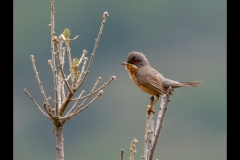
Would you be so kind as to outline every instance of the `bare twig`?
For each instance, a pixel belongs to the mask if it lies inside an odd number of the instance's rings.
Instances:
[[[66,49],[62,47],[63,41],[63,40],[62,36],[59,36],[59,46],[58,59],[58,64],[59,64],[64,64],[64,60],[63,51]],[[62,65],[62,69],[64,66]]]
[[[149,160],[152,160],[153,156],[156,146],[158,138],[160,135],[160,131],[162,127],[163,120],[167,109],[167,106],[170,100],[170,95],[172,94],[171,91],[172,93],[172,88],[169,88],[167,94],[162,96],[159,110],[158,117],[156,124],[155,134],[154,135],[156,136],[154,136],[152,148],[150,149]]]
[[[60,48],[58,53],[57,55],[58,61],[59,59],[58,66],[59,67],[61,74],[61,82],[62,86],[61,91],[61,97],[63,101],[65,98],[65,90],[63,84],[63,82],[66,86],[69,92],[71,92],[72,91],[69,86],[69,85],[65,79],[65,74],[63,72],[64,62],[65,64],[64,58],[65,48],[62,47],[63,41],[62,36],[59,36],[59,48]],[[60,65],[61,63],[61,67]]]
[[[87,52],[84,48],[81,58],[79,60],[78,67],[80,65],[82,61],[85,56],[85,55]]]
[[[61,92],[62,100],[66,99],[65,98],[65,87],[63,85]],[[65,82],[66,80],[64,82],[63,78],[63,76],[61,80],[63,81],[61,82],[62,84],[67,82]],[[69,89],[70,89],[70,88],[69,87]]]
[[[68,81],[70,78],[71,76],[70,73],[66,79]]]
[[[83,70],[85,70],[85,68],[88,58],[87,57],[83,57],[84,62],[83,63],[81,72],[78,79],[78,84],[80,81],[82,76],[83,76],[87,73]]]
[[[152,144],[152,140],[154,135],[153,136],[154,130],[154,113],[152,112],[148,112],[147,110],[146,117],[146,124],[145,129],[144,144],[144,156],[141,156],[143,160],[148,160],[148,155],[149,151],[148,146]],[[154,96],[151,96],[150,99],[150,104],[151,106],[154,101]]]
[[[149,122],[150,120],[149,125],[149,129],[150,133],[149,138],[149,146],[150,144],[149,148],[151,149],[152,147],[154,136],[154,114],[155,113],[151,112],[150,113]],[[154,101],[154,96],[151,96],[150,101],[150,106]]]
[[[84,70],[87,60],[85,57],[85,54],[88,52],[84,49],[81,57],[79,61],[78,66],[81,64],[82,60],[84,60],[84,63],[82,67],[82,71],[81,71],[77,81],[77,83],[79,83],[83,74],[85,73]]]
[[[146,115],[146,124],[145,128],[144,143],[144,156],[142,156],[142,158],[143,160],[147,160],[148,150],[148,141],[149,143],[148,138],[150,132],[149,127],[149,115],[150,117],[149,112],[147,112]]]
[[[93,91],[87,95],[79,98],[71,99],[71,101],[81,100],[91,96],[100,90],[104,88],[109,84],[112,83],[110,82],[116,79],[115,75],[114,77],[113,75],[109,80],[109,81],[105,83],[100,87],[94,91]]]
[[[86,106],[82,108],[78,107],[77,112],[74,113],[70,115],[64,117],[60,117],[60,121],[61,120],[65,121],[70,119],[77,115],[81,112],[88,107],[96,100],[103,94],[103,92],[101,89],[98,94],[97,93],[96,97],[91,100]]]
[[[122,148],[120,151],[120,160],[123,160],[124,154],[124,150]]]
[[[136,141],[137,142],[139,141],[135,138],[134,138],[130,145],[130,160],[134,160],[134,156],[137,151],[135,149],[136,145]]]
[[[41,108],[37,103],[34,98],[30,95],[26,89],[24,89],[24,91],[30,98],[33,102],[43,114],[44,115],[51,120],[53,119],[51,118],[49,118],[51,117],[47,115]]]
[[[97,93],[96,97],[91,100],[86,106],[82,108],[77,112],[74,114],[78,114],[82,111],[88,107],[90,106],[88,105],[90,105],[101,96],[103,95],[103,90],[100,90],[98,94]]]
[[[78,101],[79,100],[75,101],[74,105],[72,107],[67,113],[66,115],[70,115],[72,110],[73,110],[76,105]],[[79,99],[85,91],[83,90],[82,90],[78,97]]]
[[[66,42],[66,48],[68,57],[69,65],[69,69],[71,77],[71,80],[73,84],[73,77],[71,67],[72,62],[71,55],[70,51],[69,42]]]
[[[62,116],[72,98],[74,94],[81,86],[85,81],[86,77],[90,70],[98,45],[104,26],[107,17],[109,16],[107,12],[104,12],[102,19],[103,19],[97,39],[95,39],[95,43],[91,57],[86,70],[85,68],[88,58],[84,55],[88,52],[83,49],[83,53],[79,61],[77,58],[72,60],[70,51],[71,49],[69,45],[72,41],[76,39],[78,36],[70,40],[70,31],[66,28],[63,33],[59,37],[55,36],[55,32],[54,28],[55,24],[54,18],[55,14],[54,4],[54,0],[50,0],[50,5],[51,21],[49,25],[51,32],[51,50],[52,58],[48,62],[50,66],[53,73],[54,83],[54,92],[55,96],[52,100],[51,97],[47,98],[45,93],[36,68],[34,57],[33,55],[29,56],[33,65],[33,69],[44,101],[43,106],[44,110],[39,106],[33,97],[28,93],[26,89],[23,90],[30,98],[41,112],[45,116],[50,119],[53,123],[55,127],[56,135],[56,148],[57,160],[64,160],[64,154],[63,125],[65,121],[74,117],[87,108],[103,94],[102,89],[106,87],[106,85],[110,84],[112,80],[117,78],[113,75],[108,82],[103,84],[100,88],[96,89],[101,77],[99,77],[88,95],[82,97],[83,91],[80,94],[75,100],[75,102],[71,109],[68,111],[65,117]],[[65,63],[64,59],[66,50],[67,51],[70,73],[69,77],[65,75],[63,68]],[[89,103],[84,106],[85,101],[92,95],[97,92],[99,92]],[[49,99],[53,101],[55,108],[52,109],[49,103]],[[79,72],[79,66],[83,60],[82,72]],[[79,100],[83,100],[82,103],[75,109],[75,105],[76,106]],[[65,96],[65,85],[69,93]],[[63,47],[63,40],[65,42],[66,48]],[[69,85],[69,80],[71,76],[71,85]],[[58,62],[58,68],[55,66]],[[53,112],[56,114],[53,117]]]
[[[67,88],[70,93],[73,93],[73,91],[70,87],[70,86],[67,81],[64,74],[63,69],[63,64],[60,59],[59,54],[57,54],[57,57],[59,64],[58,66],[60,71],[63,78],[63,80]]]
[[[91,91],[89,92],[92,93],[93,92],[99,82],[100,82],[101,78],[102,77],[98,77],[98,78]]]
[[[73,94],[73,91],[68,83],[66,79],[63,79],[63,80],[65,83],[68,90],[70,94]]]
[[[59,115],[62,116],[66,108],[74,94],[74,92],[72,93],[68,93],[67,97],[65,99],[62,104],[60,108]]]
[[[83,106],[85,102],[89,97],[86,97],[82,102],[73,113],[74,114],[80,112],[82,110],[82,106]]]
[[[101,79],[101,77],[99,77],[93,87],[89,94],[89,96],[83,96],[85,97],[83,102],[82,103],[73,113],[75,113],[79,111],[80,108],[81,110],[81,108],[84,104],[87,99],[92,95],[95,93],[97,92],[94,92],[93,94],[93,90],[94,90]],[[70,115],[70,113],[75,106],[77,104],[78,100],[76,100],[73,106],[66,115]],[[82,91],[78,97],[78,99],[80,99],[82,95],[85,91],[83,89]]]
[[[55,36],[55,32],[54,28],[55,24],[54,17],[55,12],[54,5],[54,0],[50,0],[51,6],[51,24],[49,24],[49,25],[51,29],[51,43],[52,59],[52,65],[53,67],[52,68],[54,81],[54,85],[55,101],[55,106],[56,110],[58,107],[57,100],[58,102],[57,86],[57,74],[55,62],[55,56],[54,47],[54,43],[56,43],[57,38]]]
[[[58,83],[57,88],[58,86],[58,93],[57,91],[58,95],[57,94],[58,100],[57,98],[58,101],[57,102],[58,104],[56,108],[56,115],[55,113],[56,117],[59,117],[59,105],[60,107],[62,103],[61,94],[62,89],[63,85],[62,87],[63,83],[61,83],[62,76],[61,78],[60,72],[59,75],[57,79],[58,79]]]
[[[90,60],[88,64],[88,69],[87,67],[86,73],[83,77],[83,78],[80,82],[76,88],[76,90],[81,87],[81,86],[84,82],[86,77],[89,72],[93,59],[97,49],[100,38],[101,37],[105,22],[106,22],[107,17],[109,17],[108,12],[104,12],[103,15],[102,19],[102,23],[100,29],[97,39],[95,39],[95,45],[92,53],[91,56]]]
[[[30,58],[32,62],[33,65],[33,69],[35,73],[35,76],[39,85],[41,93],[43,97],[44,101],[46,104],[48,108],[48,110],[51,110],[51,108],[47,98],[46,97],[42,84],[42,82],[41,82],[39,77],[38,74],[35,63],[34,56],[32,55],[31,54]]]

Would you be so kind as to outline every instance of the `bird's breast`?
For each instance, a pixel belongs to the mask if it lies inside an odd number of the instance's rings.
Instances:
[[[145,87],[145,86],[140,84],[137,79],[135,75],[136,75],[136,72],[130,71],[129,70],[129,75],[132,80],[137,86],[138,87],[145,92],[151,95],[155,95],[160,94],[154,90],[149,89],[151,88]]]

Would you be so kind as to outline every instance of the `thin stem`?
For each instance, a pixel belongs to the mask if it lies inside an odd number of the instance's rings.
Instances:
[[[102,23],[100,29],[97,39],[95,39],[95,45],[92,53],[91,56],[86,72],[86,73],[83,78],[80,82],[76,89],[76,90],[79,89],[84,82],[86,77],[89,72],[93,59],[97,49],[100,38],[102,34],[103,29],[107,18],[109,16],[108,13],[109,12],[104,12],[102,19]]]
[[[169,88],[167,94],[162,96],[159,110],[157,124],[156,122],[155,136],[153,142],[152,148],[151,148],[149,156],[149,160],[152,160],[153,156],[156,146],[158,139],[160,135],[160,133],[162,126],[163,121],[167,108],[167,106],[170,100],[170,96],[172,93],[171,94],[172,88]]]
[[[57,74],[55,62],[54,44],[55,40],[56,40],[54,28],[55,24],[54,17],[55,12],[54,5],[54,0],[50,0],[51,6],[51,11],[50,9],[51,15],[51,22],[50,26],[51,30],[51,43],[52,59],[52,66],[54,67],[52,67],[54,82],[54,88],[55,100],[54,104],[55,102],[55,107],[56,111],[58,107],[57,100],[58,102],[57,86]]]
[[[81,64],[83,59],[85,59],[84,61],[84,63],[82,67],[82,71],[80,72],[80,76],[78,78],[77,83],[79,83],[83,74],[84,74],[84,69],[86,64],[87,58],[86,60],[85,58],[85,54],[88,52],[84,49],[81,57],[79,61],[78,66]]]
[[[71,77],[72,84],[73,86],[73,75],[71,67],[72,63],[71,55],[70,51],[69,42],[66,42],[66,46],[68,58],[69,64],[69,69]]]
[[[101,78],[102,77],[98,77],[98,78],[91,91],[89,92],[92,93],[93,92],[99,82],[100,82]]]
[[[74,93],[75,92],[71,93],[68,93],[67,97],[66,97],[61,106],[60,109],[59,115],[62,116],[64,112],[72,97]]]
[[[63,77],[62,73],[60,73],[62,71],[60,71],[58,76],[59,80],[58,78],[58,107],[55,109],[57,109],[56,112],[56,116],[59,117],[59,107],[61,106],[63,98],[64,99],[65,99],[64,84]],[[62,49],[62,43],[63,41],[60,35],[59,38],[60,39],[59,46],[59,51],[57,53],[58,64],[62,64],[63,63],[62,60],[63,62]],[[63,67],[64,66],[60,67],[63,68]],[[59,68],[59,65],[58,66]]]
[[[78,79],[78,84],[80,81],[82,76],[86,74],[85,70],[84,72],[85,68],[88,58],[87,57],[83,57],[84,63],[83,61],[82,69],[80,73],[80,75]]]
[[[54,86],[55,98],[54,105],[55,103],[56,117],[58,114],[59,99],[58,96],[60,95],[59,91],[60,91],[58,87],[59,87],[59,86],[55,84],[55,82],[57,79],[57,84],[58,82],[57,75],[56,75],[57,71],[58,70],[54,69],[53,60],[51,59],[52,60],[48,60],[48,62],[52,70],[54,79]],[[56,76],[56,79],[55,78]],[[56,87],[58,88],[55,88]]]
[[[43,97],[44,101],[45,102],[47,106],[49,111],[51,110],[51,108],[47,98],[46,97],[42,84],[42,82],[41,82],[39,77],[38,74],[35,63],[34,56],[32,55],[31,54],[30,58],[32,62],[33,66],[33,69],[35,73],[35,76],[39,85],[41,93]]]
[[[139,141],[135,138],[134,138],[130,145],[130,160],[134,160],[134,156],[136,152],[135,148],[136,146],[136,142],[137,142]]]
[[[58,106],[60,106],[61,106],[62,102],[61,95],[62,87],[63,87],[61,82],[62,76],[61,77],[60,72],[58,78],[58,83],[57,88],[58,86],[58,92],[57,92],[58,94],[57,98],[58,96],[58,102],[57,100],[58,105],[57,104],[56,111],[56,117],[59,117],[59,107]]]
[[[149,129],[149,115],[150,117],[149,112],[147,112],[146,115],[146,124],[145,128],[144,143],[144,156],[142,158],[145,160],[147,160],[148,156],[147,157],[148,153],[148,137],[150,132]]]
[[[65,83],[67,88],[71,95],[72,93],[73,95],[73,90],[71,89],[69,84],[68,83],[66,79],[63,79],[63,80]]]
[[[122,148],[120,151],[120,160],[123,160],[124,154],[124,150]]]
[[[58,55],[57,58],[59,62],[59,65],[58,66],[60,71],[63,78],[63,80],[68,90],[72,95],[73,91],[70,87],[65,77],[65,75],[63,71],[63,65],[60,61],[59,55],[57,54]]]
[[[103,91],[102,90],[100,91],[99,92],[96,96],[96,97],[91,100],[85,107],[78,109],[77,109],[77,112],[72,114],[68,116],[62,117],[59,118],[64,121],[65,121],[70,119],[77,115],[81,112],[87,108],[96,100],[103,94]],[[79,108],[81,106],[77,107]]]
[[[155,113],[151,112],[150,113],[149,122],[150,120],[149,125],[149,129],[150,133],[149,138],[149,146],[150,144],[149,148],[151,149],[153,144],[154,136],[154,114]],[[150,106],[154,101],[154,96],[151,96],[150,101]]]
[[[77,103],[78,103],[78,99],[77,101],[75,101],[74,105],[72,107],[67,113],[66,115],[70,115],[72,110],[73,110]],[[83,90],[82,90],[78,97],[79,99],[85,91]]]
[[[60,96],[63,101],[65,98],[65,92],[64,85],[65,83],[61,73],[59,73],[60,80],[61,86],[61,92],[60,90],[61,95]]]
[[[49,118],[51,117],[47,115],[41,108],[37,103],[34,98],[30,95],[26,89],[24,89],[24,91],[29,97],[37,107],[43,114],[44,115],[51,120],[54,120],[51,118]],[[48,112],[48,114],[49,114],[49,113]]]
[[[100,90],[104,88],[109,84],[112,83],[110,82],[116,79],[115,75],[114,77],[113,75],[108,82],[104,83],[101,87],[94,91],[91,92],[93,93],[90,93],[87,95],[79,98],[71,99],[71,101],[80,100],[84,99],[91,96]]]
[[[78,67],[80,65],[82,61],[85,56],[85,55],[87,52],[84,48],[81,58],[79,60]]]
[[[61,85],[62,83],[61,96],[62,100],[66,99],[65,98],[65,91],[63,83],[65,83],[65,84],[67,87],[68,91],[72,92],[69,90],[71,90],[68,83],[64,81],[65,77],[65,74],[63,73],[63,69],[65,61],[64,62],[65,55],[64,57],[65,53],[64,55],[65,51],[65,48],[62,47],[63,41],[63,40],[62,36],[59,36],[59,54],[57,54],[58,64],[60,64],[57,66],[61,68],[59,68],[62,76],[61,77]],[[61,63],[61,66],[58,66],[60,65]]]
[[[83,106],[85,102],[88,98],[85,98],[82,102],[72,114],[79,113],[80,111],[81,109],[82,111],[82,106]]]

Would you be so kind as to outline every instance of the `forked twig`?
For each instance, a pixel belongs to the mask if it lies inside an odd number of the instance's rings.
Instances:
[[[167,92],[168,93],[162,96],[159,110],[158,117],[156,124],[156,127],[153,140],[152,148],[150,150],[149,156],[149,160],[152,160],[153,156],[156,146],[158,139],[160,135],[160,131],[162,127],[163,120],[167,109],[167,106],[170,100],[170,97],[172,94],[173,89],[170,87]]]
[[[28,93],[28,92],[25,88],[24,91],[30,98],[37,107],[43,114],[44,115],[51,120],[53,120],[50,116],[45,113],[37,103],[34,98],[29,94],[31,93]]]
[[[81,86],[84,82],[86,77],[89,72],[93,59],[97,49],[100,38],[102,34],[103,29],[106,21],[107,17],[109,17],[108,12],[104,12],[102,19],[102,25],[101,25],[99,33],[97,39],[95,39],[95,45],[93,51],[91,55],[90,61],[89,61],[87,69],[85,75],[84,75],[82,80],[80,82],[76,88],[76,90],[81,87]]]
[[[43,97],[44,101],[45,102],[47,106],[49,111],[51,110],[51,109],[50,105],[46,96],[43,88],[42,83],[38,75],[38,74],[35,63],[34,57],[32,54],[30,57],[30,61],[31,60],[33,65],[33,69],[35,73],[35,78],[36,78],[40,88],[41,93]]]

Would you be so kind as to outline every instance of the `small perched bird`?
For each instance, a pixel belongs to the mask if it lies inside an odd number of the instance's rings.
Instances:
[[[196,87],[203,81],[198,81],[180,82],[174,81],[166,78],[161,74],[150,66],[150,65],[144,54],[140,52],[138,52],[134,51],[129,53],[127,57],[126,62],[123,62],[122,65],[125,65],[125,70],[129,71],[129,75],[132,80],[140,89],[149,94],[156,97],[156,99],[148,108],[148,112],[150,113],[151,112],[156,113],[153,109],[154,104],[157,102],[161,94],[162,95],[167,94],[167,90],[171,87],[173,89],[185,86]]]

